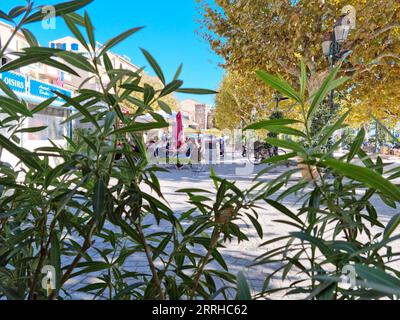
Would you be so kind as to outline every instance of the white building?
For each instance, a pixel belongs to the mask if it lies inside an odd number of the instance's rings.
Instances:
[[[93,76],[88,72],[83,71],[71,66],[70,67],[81,76],[80,77],[67,73],[56,68],[39,63],[20,68],[11,72],[4,72],[0,74],[1,79],[20,97],[28,103],[29,107],[33,109],[40,103],[56,95],[51,91],[58,91],[68,96],[72,97],[84,80]],[[33,133],[21,133],[19,136],[21,146],[29,150],[33,150],[40,147],[51,145],[49,139],[61,146],[65,148],[66,144],[64,136],[72,136],[72,128],[70,123],[62,123],[74,111],[70,108],[64,108],[62,99],[56,99],[53,104],[36,114],[33,118],[29,118],[23,125],[24,128],[47,126],[45,130]],[[22,32],[18,32],[10,43],[0,64],[4,65],[18,57],[11,53],[21,51],[29,45]],[[74,38],[69,36],[51,41],[48,45],[52,48],[56,48],[85,54],[85,51],[81,44]],[[121,68],[130,70],[135,72],[139,69],[136,65],[132,64],[128,57],[119,55],[109,52],[109,57],[115,68]],[[13,27],[0,21],[0,36],[1,44],[5,46],[13,31]],[[15,158],[4,149],[1,155],[1,161],[6,161],[12,164],[16,164],[17,159]],[[88,88],[98,90],[100,85],[93,79],[84,84],[84,88]],[[104,81],[107,81],[105,68],[100,67],[100,73],[104,73]],[[1,133],[7,137],[7,129],[0,129]],[[0,119],[6,115],[0,113]],[[0,96],[4,94],[0,89]],[[99,50],[102,45],[98,44]]]
[[[36,63],[29,66],[20,68],[11,72],[4,72],[0,74],[1,79],[20,97],[33,109],[36,105],[55,95],[52,91],[58,91],[63,93],[68,96],[72,96],[72,91],[67,88],[63,88],[55,84],[60,73],[57,69],[40,63]],[[53,104],[36,114],[34,118],[29,118],[23,125],[24,128],[43,126],[47,126],[47,129],[40,132],[32,133],[20,133],[19,137],[21,146],[30,150],[40,147],[50,145],[49,139],[63,146],[65,145],[65,140],[62,136],[69,136],[71,128],[66,124],[61,124],[71,113],[70,109],[63,107],[61,99],[56,99]],[[20,51],[29,46],[22,32],[18,32],[15,37],[10,43],[1,62],[1,66],[17,58],[18,57],[11,53]],[[0,34],[1,42],[4,46],[13,32],[13,27],[0,21]],[[16,159],[4,150],[2,151],[2,159],[7,159],[8,162],[15,163]],[[4,129],[0,129],[2,133],[7,137],[7,131]],[[0,119],[6,115],[0,113]],[[4,94],[1,90],[0,94]]]

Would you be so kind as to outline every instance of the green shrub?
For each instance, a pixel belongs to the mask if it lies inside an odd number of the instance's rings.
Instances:
[[[197,189],[186,189],[177,191],[186,194],[191,208],[183,213],[174,213],[164,198],[156,173],[165,169],[149,165],[141,132],[169,125],[155,111],[159,108],[170,113],[170,109],[160,98],[174,92],[203,94],[214,93],[209,90],[182,88],[179,68],[173,80],[168,82],[156,61],[146,50],[141,51],[164,86],[159,90],[141,83],[142,73],[113,68],[107,51],[141,29],[133,28],[108,41],[101,50],[97,50],[94,29],[87,14],[83,17],[73,12],[89,4],[90,0],[80,0],[56,6],[56,13],[63,18],[74,35],[89,52],[88,56],[54,49],[37,47],[37,42],[26,26],[43,18],[41,10],[28,2],[25,7],[12,10],[9,14],[1,12],[1,18],[13,23],[29,40],[31,46],[19,54],[19,58],[1,68],[0,72],[12,70],[38,62],[73,73],[71,66],[91,72],[100,85],[100,92],[81,88],[73,98],[57,93],[75,112],[67,121],[79,120],[90,124],[92,130],[78,130],[65,149],[55,144],[32,151],[20,147],[17,135],[22,130],[22,123],[53,103],[54,98],[45,101],[32,110],[0,81],[0,85],[5,94],[0,101],[1,122],[0,147],[17,156],[21,165],[14,168],[0,161],[0,299],[67,299],[72,293],[67,283],[82,276],[95,275],[99,281],[79,288],[97,298],[120,299],[199,299],[230,298],[251,299],[250,290],[243,274],[232,275],[220,251],[226,241],[247,241],[248,237],[240,228],[240,221],[251,222],[261,239],[264,233],[256,211],[261,200],[283,213],[280,222],[290,226],[294,231],[281,237],[267,240],[263,245],[267,250],[253,264],[281,266],[265,280],[264,290],[252,298],[265,298],[277,291],[269,285],[270,278],[280,274],[285,281],[293,271],[301,278],[282,289],[288,294],[301,294],[311,299],[392,298],[399,294],[399,272],[394,266],[399,254],[390,245],[400,237],[395,235],[400,219],[398,214],[386,225],[381,222],[373,198],[379,197],[387,206],[396,207],[400,199],[400,189],[392,181],[399,176],[400,168],[389,169],[380,158],[373,160],[360,149],[366,133],[361,129],[347,154],[338,158],[334,155],[341,141],[330,146],[324,153],[320,151],[336,131],[342,128],[348,112],[334,123],[329,123],[316,132],[312,130],[312,119],[329,91],[342,85],[347,79],[336,79],[338,68],[334,69],[314,95],[307,96],[307,71],[302,62],[299,93],[283,80],[263,72],[257,73],[265,82],[298,104],[303,120],[273,119],[250,125],[248,129],[262,129],[295,137],[298,142],[269,137],[266,142],[277,147],[292,150],[287,155],[271,158],[264,162],[274,165],[262,170],[259,177],[290,159],[299,159],[311,178],[288,185],[290,177],[301,171],[300,167],[287,171],[271,182],[260,181],[248,190],[240,190],[234,183],[218,177],[210,170],[215,192]],[[341,284],[342,272],[352,267],[356,278],[355,288],[349,289]],[[295,213],[281,203],[293,193],[303,202]],[[127,260],[146,260],[146,271],[137,272],[128,268]],[[49,282],[47,287],[41,283],[49,266],[55,269],[54,290]],[[152,115],[154,122],[143,124],[136,120],[144,114]],[[103,84],[100,63],[106,67],[109,84]],[[135,113],[126,116],[122,111],[124,105],[133,106]],[[4,56],[9,40],[0,50],[0,58]],[[122,160],[114,161],[118,151],[124,155]],[[162,225],[162,231],[154,231],[153,224]],[[295,129],[289,126],[295,123],[304,129]],[[117,142],[122,142],[122,150],[118,149]],[[45,128],[29,128],[31,132]],[[52,165],[52,159],[57,159],[57,165]]]
[[[0,81],[7,96],[0,101],[0,111],[5,117],[0,124],[7,133],[0,135],[0,145],[18,158],[22,166],[12,168],[0,162],[0,299],[48,299],[67,298],[72,293],[66,283],[85,275],[97,276],[97,282],[80,288],[84,292],[91,293],[94,298],[125,299],[211,299],[215,297],[227,297],[229,290],[235,295],[236,276],[229,273],[228,268],[219,251],[225,239],[248,240],[236,223],[244,215],[248,215],[261,234],[261,229],[254,215],[244,212],[253,204],[242,201],[247,196],[232,183],[213,176],[216,189],[214,199],[198,190],[184,190],[194,208],[182,214],[175,214],[164,199],[156,173],[165,170],[149,164],[141,132],[153,129],[167,127],[168,123],[154,111],[159,108],[171,113],[170,107],[159,99],[174,92],[204,94],[215,93],[211,90],[182,88],[179,68],[172,82],[167,82],[161,69],[154,58],[146,50],[141,51],[164,86],[160,91],[146,84],[141,84],[142,73],[112,67],[108,53],[114,46],[140,30],[133,28],[111,39],[99,50],[96,46],[94,29],[86,12],[84,18],[72,12],[91,2],[79,0],[65,5],[56,5],[57,14],[62,16],[72,33],[88,51],[88,55],[38,47],[33,35],[24,29],[27,24],[42,19],[41,9],[32,7],[30,2],[16,15],[2,14],[2,18],[15,22],[16,30],[24,30],[32,45],[19,53],[19,57],[1,68],[0,72],[16,69],[38,61],[74,73],[71,67],[90,71],[100,85],[101,91],[80,88],[73,98],[57,93],[65,102],[65,107],[73,107],[76,111],[66,122],[77,120],[90,124],[92,130],[77,130],[73,138],[68,138],[68,148],[64,149],[52,142],[52,146],[29,151],[19,146],[17,136],[23,122],[51,104],[55,98],[47,100],[32,110]],[[129,258],[135,260],[145,259],[147,267],[145,272],[136,272],[125,266]],[[48,287],[43,288],[42,281],[49,266],[55,269],[54,290],[49,279]],[[136,119],[145,114],[152,115],[153,122],[142,124]],[[105,65],[108,84],[104,84],[99,64]],[[122,112],[123,105],[133,106],[134,113],[127,115]],[[153,231],[151,223],[162,226],[162,231]],[[118,151],[123,154],[123,160],[114,161]],[[210,265],[214,261],[222,267],[223,271]],[[50,165],[53,158],[57,158],[57,166]],[[89,41],[84,40],[82,25]],[[123,148],[119,151],[117,142],[122,142]],[[31,131],[39,131],[45,128],[30,128]],[[7,46],[0,51],[1,58]]]
[[[291,284],[281,289],[288,295],[300,294],[309,299],[396,298],[400,292],[400,274],[393,263],[398,260],[399,252],[394,250],[392,245],[400,236],[394,233],[400,222],[399,215],[395,215],[385,227],[372,200],[379,198],[389,207],[396,208],[400,200],[400,188],[391,181],[398,177],[399,167],[390,170],[379,156],[375,161],[362,151],[361,147],[365,136],[364,128],[360,130],[347,154],[337,157],[335,152],[339,148],[341,141],[335,143],[322,153],[320,147],[325,145],[335,132],[341,129],[349,113],[348,111],[334,123],[326,123],[318,132],[314,132],[313,117],[329,91],[334,89],[346,82],[346,78],[335,79],[340,66],[336,67],[329,75],[316,93],[307,97],[307,71],[304,63],[302,63],[299,92],[281,79],[267,73],[259,72],[259,77],[272,87],[298,104],[302,117],[299,122],[288,119],[284,120],[278,125],[272,120],[253,124],[247,129],[265,129],[281,127],[281,132],[294,131],[289,135],[298,138],[299,143],[291,140],[267,139],[267,143],[293,151],[286,156],[267,159],[267,163],[277,165],[289,159],[297,159],[307,172],[308,179],[302,179],[293,185],[289,185],[289,179],[301,171],[301,167],[284,173],[266,185],[264,189],[275,191],[274,196],[259,193],[258,197],[282,213],[283,217],[279,222],[290,227],[294,232],[267,241],[262,245],[267,249],[266,253],[257,258],[256,265],[273,265],[276,271],[268,276],[265,282],[264,291],[258,295],[264,297],[278,290],[268,287],[272,278],[278,275]],[[301,202],[301,206],[294,212],[281,203],[294,194]],[[288,126],[294,123],[300,124],[304,130],[298,132]],[[297,281],[290,281],[289,275],[295,272]],[[269,172],[270,167],[260,172],[259,177]],[[350,289],[344,282],[351,280],[353,285]],[[343,278],[350,272],[354,277]],[[271,245],[275,245],[273,250],[268,250]],[[278,192],[285,185],[286,189]]]

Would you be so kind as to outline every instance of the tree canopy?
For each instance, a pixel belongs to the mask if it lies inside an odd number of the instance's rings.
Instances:
[[[247,125],[254,121],[252,113],[254,107],[257,111],[256,118],[262,119],[268,117],[274,109],[271,106],[276,104],[274,97],[274,91],[267,86],[263,85],[259,85],[259,78],[253,73],[247,73],[241,74],[234,70],[226,73],[220,85],[219,93],[216,97],[216,111],[215,118],[216,126],[220,129],[232,129],[237,128],[238,124]],[[281,101],[280,106],[285,111],[291,111],[286,107],[291,104]]]
[[[246,124],[250,122],[253,108],[260,110],[268,103],[268,98],[269,91],[266,86],[257,86],[256,83],[258,80],[254,75],[248,74],[244,76],[235,71],[227,73],[221,83],[219,90],[220,93],[216,96],[216,105],[215,124],[220,129],[233,129],[240,123]]]
[[[352,50],[350,54],[343,63],[341,74],[353,77],[345,91],[351,89],[347,98],[347,104],[354,107],[352,119],[357,123],[368,121],[370,113],[390,120],[398,117],[398,93],[394,89],[400,86],[399,52],[400,46],[400,2],[396,0],[310,0],[304,1],[274,0],[215,0],[213,4],[206,0],[198,0],[201,4],[204,25],[207,30],[203,33],[215,52],[225,59],[225,69],[242,74],[262,70],[277,74],[293,83],[298,84],[299,74],[298,68],[299,58],[304,59],[309,71],[309,86],[311,91],[318,86],[325,77],[329,69],[329,63],[322,53],[322,43],[327,32],[333,30],[335,22],[342,14],[344,6],[351,5],[356,9],[356,28],[351,31],[348,41],[343,45],[343,51]],[[252,90],[257,90],[263,83],[259,82]]]

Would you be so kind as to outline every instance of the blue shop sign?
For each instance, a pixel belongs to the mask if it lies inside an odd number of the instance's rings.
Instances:
[[[26,79],[24,76],[17,74],[9,72],[4,72],[2,73],[1,74],[1,78],[3,81],[12,91],[24,93],[26,92]]]
[[[55,96],[55,93],[51,92],[54,91],[59,92],[69,97],[71,97],[72,96],[70,91],[45,83],[35,80],[31,79],[30,82],[30,93],[31,95],[47,99],[51,98]],[[62,101],[62,99],[57,97],[57,101]]]

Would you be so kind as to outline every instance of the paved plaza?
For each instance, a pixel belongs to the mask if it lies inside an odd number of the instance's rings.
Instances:
[[[264,266],[258,266],[248,267],[253,263],[255,258],[275,247],[260,247],[261,243],[271,238],[284,235],[291,231],[287,226],[273,221],[284,217],[283,215],[273,208],[264,203],[260,203],[262,209],[258,210],[259,220],[264,232],[264,239],[260,239],[252,225],[244,223],[240,225],[242,231],[248,236],[250,241],[240,243],[234,242],[226,244],[226,248],[221,249],[221,253],[224,257],[231,273],[235,274],[241,270],[247,275],[254,292],[261,290],[266,276],[271,273],[272,269]],[[187,194],[177,193],[176,190],[187,188],[199,188],[213,191],[214,187],[207,167],[201,172],[196,172],[187,168],[179,169],[172,169],[167,173],[159,173],[158,175],[163,192],[173,211],[178,215],[193,207],[187,202]],[[251,186],[256,175],[264,166],[256,166],[251,174],[242,169],[248,164],[244,158],[237,158],[233,161],[228,158],[225,163],[213,166],[217,175],[230,181],[236,181],[236,185],[242,190]],[[68,283],[68,287],[72,287],[74,293],[71,297],[75,299],[91,298],[91,296],[77,291],[83,285],[96,282],[95,273],[90,276],[72,278]],[[149,272],[145,255],[135,254],[127,259],[126,268],[132,271],[143,272]],[[386,224],[394,213],[398,213],[393,209],[389,209],[378,199],[374,199],[382,222]],[[274,179],[287,169],[287,167],[278,167],[262,177],[265,181]],[[300,206],[296,197],[292,196],[285,200],[283,204],[294,211]],[[165,225],[157,225],[153,220],[148,223],[153,225],[147,232],[165,231]],[[280,287],[285,284],[278,277],[269,284],[273,287]],[[300,175],[293,177],[289,187],[299,179]],[[284,298],[281,292],[276,298]],[[215,268],[222,268],[215,264]],[[291,277],[297,277],[294,273]]]

